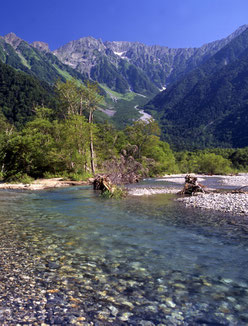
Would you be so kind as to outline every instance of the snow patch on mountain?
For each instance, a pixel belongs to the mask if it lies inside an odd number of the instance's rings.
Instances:
[[[118,56],[123,59],[129,59],[125,56],[126,52],[127,51],[120,52],[114,51],[114,54]]]

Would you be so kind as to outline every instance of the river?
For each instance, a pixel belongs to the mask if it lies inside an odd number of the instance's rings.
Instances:
[[[55,324],[68,325],[140,325],[144,326],[161,325],[248,325],[248,319],[248,234],[242,223],[235,223],[239,218],[234,216],[184,207],[181,203],[174,201],[175,195],[164,194],[140,197],[129,197],[122,200],[104,200],[88,186],[33,192],[22,192],[0,191],[0,214],[2,239],[9,232],[16,247],[21,246],[33,262],[30,272],[34,280],[33,286],[40,297],[39,302],[44,298],[42,311],[37,315],[37,303],[30,303],[29,316],[32,312],[33,323],[37,319],[49,325]],[[0,303],[0,321],[20,322],[21,308],[9,312],[6,307],[1,309]],[[13,304],[6,295],[6,305],[11,308]],[[21,293],[16,300],[22,302]],[[20,302],[19,307],[25,306]]]

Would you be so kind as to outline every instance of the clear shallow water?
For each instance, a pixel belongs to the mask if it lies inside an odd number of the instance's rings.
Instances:
[[[75,187],[32,193],[0,192],[0,216],[2,220],[6,219],[11,220],[21,240],[30,244],[30,252],[36,252],[41,258],[41,265],[36,267],[42,278],[47,276],[47,267],[63,280],[70,279],[70,283],[76,285],[69,290],[78,292],[79,285],[88,288],[86,296],[93,303],[94,313],[90,318],[101,323],[102,319],[98,316],[99,310],[105,310],[103,323],[109,322],[111,318],[114,324],[146,325],[145,322],[168,325],[248,325],[248,237],[244,226],[245,221],[238,220],[233,216],[184,208],[182,204],[173,201],[173,195],[160,195],[138,198],[129,198],[119,201],[102,199],[88,187]],[[101,309],[97,304],[101,301]]]

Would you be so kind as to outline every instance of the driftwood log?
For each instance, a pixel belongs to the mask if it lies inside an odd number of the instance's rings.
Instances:
[[[103,175],[99,175],[97,176],[96,176],[93,182],[93,189],[96,190],[100,190],[102,194],[103,193],[106,191],[108,191],[112,194],[113,194],[117,186],[113,185],[108,176]]]
[[[110,181],[108,177],[103,175],[99,175],[97,176],[96,176],[93,182],[93,189],[96,190],[104,191],[109,190],[110,192],[111,186],[112,186]]]
[[[199,183],[198,184],[197,178],[190,175],[186,175],[185,178],[185,183],[184,187],[180,192],[180,194],[195,195],[195,194],[200,192],[201,193],[205,193],[204,186]]]

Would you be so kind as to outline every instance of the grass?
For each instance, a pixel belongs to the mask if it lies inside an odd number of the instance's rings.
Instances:
[[[31,66],[30,65],[25,58],[21,53],[18,53],[18,57],[19,56],[21,60],[23,65],[30,69],[31,69]]]
[[[128,92],[124,94],[120,93],[117,92],[112,90],[104,84],[100,84],[101,87],[106,91],[108,99],[109,98],[112,102],[111,97],[109,94],[110,93],[115,97],[119,100],[131,101],[137,97],[137,96],[140,97],[140,96],[133,92]]]
[[[71,80],[74,79],[68,72],[61,69],[55,64],[53,64],[54,68],[56,69],[59,74],[67,80]],[[78,80],[78,81],[81,85],[82,82]]]

